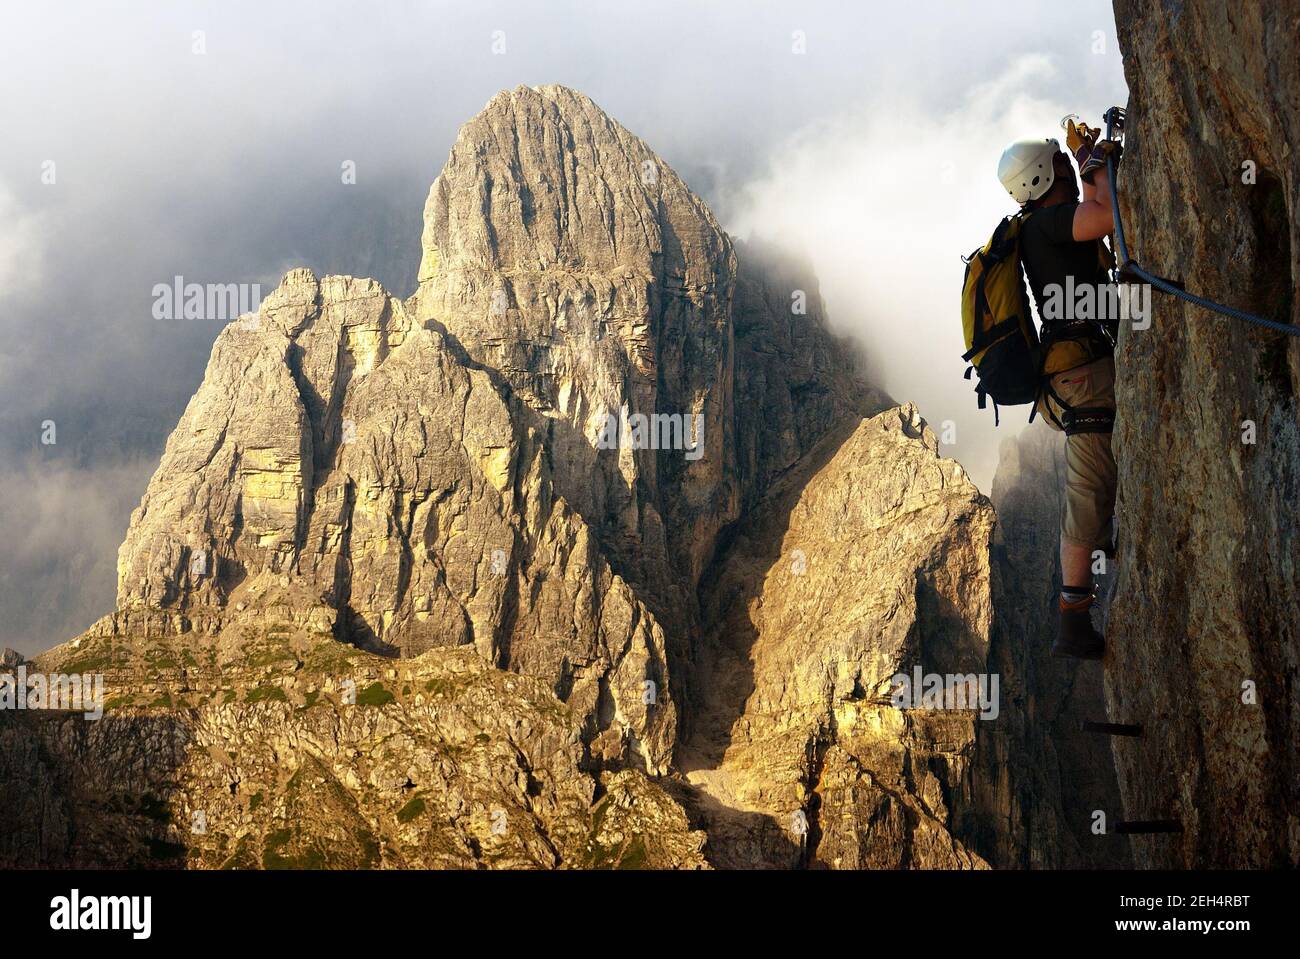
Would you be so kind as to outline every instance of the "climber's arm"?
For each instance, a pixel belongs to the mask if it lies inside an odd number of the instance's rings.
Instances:
[[[1094,178],[1082,182],[1082,188],[1081,193],[1083,202],[1089,202],[1095,200],[1097,196],[1097,188]]]
[[[1072,232],[1074,241],[1086,241],[1099,239],[1112,233],[1114,229],[1114,215],[1111,203],[1111,195],[1109,173],[1104,167],[1093,172],[1093,176],[1083,182],[1082,199],[1074,212]]]

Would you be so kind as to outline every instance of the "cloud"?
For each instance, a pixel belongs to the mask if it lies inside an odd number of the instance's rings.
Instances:
[[[21,208],[11,191],[0,182],[0,221],[6,225],[0,232],[0,290],[6,290],[11,294],[21,288],[28,289],[42,283],[42,257],[44,242],[39,214]]]
[[[5,508],[0,514],[0,542],[4,543],[5,559],[0,568],[0,606],[5,612],[3,643],[29,655],[78,634],[113,607],[116,584],[116,556],[130,516],[156,463],[152,455],[113,463],[99,462],[92,468],[71,467],[34,453],[0,470],[0,490],[4,490]]]

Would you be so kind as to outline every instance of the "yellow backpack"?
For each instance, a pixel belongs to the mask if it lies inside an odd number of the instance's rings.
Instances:
[[[1030,213],[1021,211],[1002,220],[987,243],[967,257],[962,303],[963,329],[967,350],[961,358],[971,364],[964,374],[969,380],[973,371],[978,377],[976,389],[979,408],[985,408],[987,399],[993,399],[996,425],[998,407],[1034,403],[1039,393],[1042,363],[1039,338],[1033,321],[1020,258],[1020,236]]]
[[[991,397],[998,423],[998,406],[1022,405],[1036,402],[1046,376],[1112,353],[1117,332],[1104,322],[1083,319],[1052,322],[1050,330],[1045,325],[1041,339],[1035,327],[1025,280],[1027,275],[1021,259],[1020,241],[1032,210],[1025,209],[1003,219],[986,245],[967,257],[962,308],[966,352],[962,358],[972,364],[964,375],[969,380],[973,371],[979,376],[976,390],[981,410]],[[1103,240],[1096,240],[1099,268],[1108,273],[1115,267],[1114,255]],[[1036,408],[1029,415],[1033,421]]]

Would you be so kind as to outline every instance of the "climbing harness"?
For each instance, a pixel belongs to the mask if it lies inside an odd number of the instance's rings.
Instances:
[[[1112,433],[1116,414],[1115,410],[1098,407],[1094,408],[1073,407],[1064,409],[1061,419],[1062,431],[1068,436],[1089,433]]]
[[[1107,156],[1107,167],[1114,220],[1117,258],[1116,281],[1120,282],[1123,275],[1131,275],[1142,279],[1153,287],[1206,310],[1292,336],[1300,336],[1300,327],[1280,322],[1215,302],[1187,291],[1165,278],[1152,274],[1139,265],[1128,251],[1118,202],[1114,156]],[[1109,109],[1104,115],[1107,139],[1114,139],[1113,133],[1118,130],[1122,140],[1127,111],[1117,106]]]
[[[1069,406],[1051,385],[1051,376],[1043,378],[1041,388],[1043,394],[1051,399],[1043,403],[1046,415],[1067,436],[1090,433],[1112,434],[1116,415],[1116,411],[1112,408]],[[1061,413],[1059,417],[1053,412],[1051,400],[1060,407]]]

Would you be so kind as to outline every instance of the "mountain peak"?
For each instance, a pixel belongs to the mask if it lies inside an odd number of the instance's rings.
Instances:
[[[681,244],[687,260],[699,255],[729,256],[729,241],[705,205],[645,143],[607,115],[586,95],[562,86],[520,87],[496,94],[483,110],[461,128],[445,167],[432,186],[425,209],[420,282],[431,280],[440,271],[471,268],[612,270],[646,268],[648,259]]]

